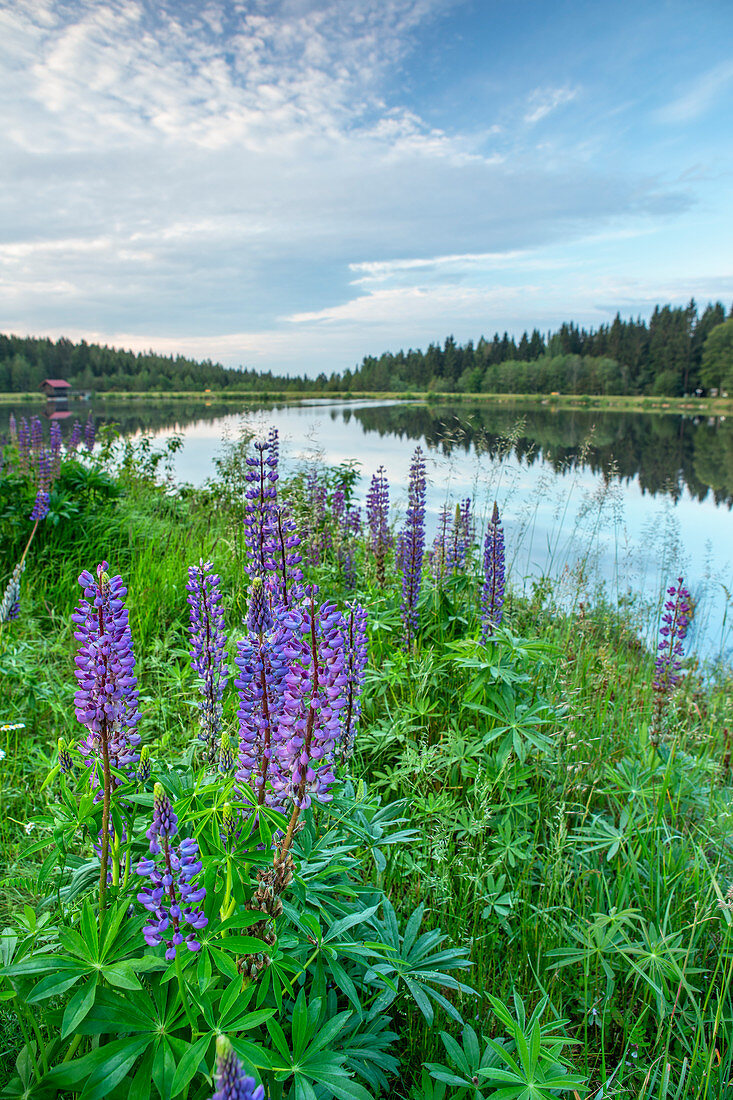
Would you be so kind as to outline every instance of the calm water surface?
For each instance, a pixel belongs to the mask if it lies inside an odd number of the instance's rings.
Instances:
[[[527,585],[544,573],[562,578],[568,599],[581,598],[601,579],[614,599],[629,592],[654,602],[665,585],[682,572],[699,604],[693,639],[699,653],[733,658],[733,641],[728,630],[729,595],[733,592],[733,420],[674,415],[562,410],[549,406],[527,407],[360,402],[317,402],[240,410],[228,403],[96,401],[70,408],[69,421],[92,410],[98,422],[116,422],[125,435],[151,434],[161,441],[179,434],[183,445],[175,457],[175,478],[199,485],[214,474],[213,459],[244,431],[260,433],[273,423],[279,427],[285,471],[318,457],[330,465],[355,460],[362,475],[358,495],[363,500],[371,473],[381,464],[386,465],[397,511],[403,507],[411,455],[418,442],[427,450],[430,483],[428,494],[429,525],[433,531],[445,501],[472,495],[482,518],[495,498],[502,512],[515,583]],[[0,410],[0,434],[6,433],[9,408]],[[38,408],[15,408],[16,415],[38,414]]]

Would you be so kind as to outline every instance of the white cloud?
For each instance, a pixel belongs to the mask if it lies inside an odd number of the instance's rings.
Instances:
[[[578,94],[578,89],[566,86],[555,88],[538,88],[531,93],[528,99],[528,108],[523,120],[530,125],[536,124],[558,108],[574,100]]]
[[[655,117],[661,122],[668,124],[681,124],[694,121],[711,109],[721,97],[733,84],[733,60],[722,63],[703,74],[682,94],[658,110]]]

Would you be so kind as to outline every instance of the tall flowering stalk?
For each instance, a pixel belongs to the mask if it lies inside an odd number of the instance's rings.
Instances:
[[[206,894],[206,888],[198,885],[196,879],[202,868],[197,841],[193,838],[182,839],[176,848],[170,841],[178,834],[178,819],[170,799],[160,783],[155,783],[152,822],[146,833],[149,843],[149,857],[140,861],[136,869],[137,874],[149,880],[150,885],[143,888],[137,896],[138,900],[151,915],[143,929],[146,945],[153,947],[165,941],[165,958],[169,961],[176,959],[178,947],[185,943],[189,951],[195,952],[202,948],[196,934],[207,925],[208,920],[200,906]],[[192,930],[185,934],[187,927]]]
[[[287,629],[276,629],[262,578],[255,578],[251,585],[247,619],[247,636],[238,642],[235,663],[241,675],[234,681],[240,697],[238,716],[240,733],[238,781],[249,785],[253,790],[255,802],[260,806],[267,800],[267,780],[272,781],[277,765],[277,759],[272,759],[282,707],[282,679],[287,667],[287,656],[292,642]]]
[[[256,1083],[253,1077],[247,1075],[241,1063],[235,1053],[228,1037],[224,1035],[218,1035],[216,1043],[216,1069],[215,1073],[217,1089],[213,1095],[212,1100],[264,1100],[264,1089],[262,1085],[256,1087]]]
[[[312,567],[316,567],[320,564],[330,545],[327,517],[328,494],[325,479],[320,476],[318,468],[314,466],[309,472],[306,479],[305,494],[305,502],[308,518],[306,530],[306,542],[305,547],[307,564]]]
[[[127,769],[138,761],[137,745],[141,741],[136,729],[139,718],[137,681],[134,672],[135,661],[128,612],[123,602],[127,593],[120,576],[109,577],[107,561],[97,566],[96,578],[87,570],[78,577],[84,595],[71,619],[77,625],[74,635],[80,645],[76,659],[78,688],[75,695],[76,717],[89,731],[80,749],[86,756],[85,764],[92,769],[91,782],[95,788],[100,786],[98,767],[102,768],[101,791],[103,806],[100,861],[100,907],[104,909],[109,855],[111,793],[113,786],[112,768]]]
[[[288,607],[298,597],[303,574],[301,567],[302,557],[300,550],[301,541],[288,505],[281,505],[276,507],[274,514],[272,545],[272,559],[275,582],[276,602]]]
[[[380,587],[384,585],[386,559],[393,542],[389,527],[389,485],[384,466],[380,466],[372,477],[366,500],[366,512],[369,531],[369,546],[375,560],[377,582]]]
[[[344,617],[345,633],[347,686],[346,691],[346,706],[343,712],[343,733],[341,745],[341,757],[345,762],[353,755],[356,733],[361,713],[361,698],[368,655],[367,646],[367,624],[368,614],[365,608],[357,603],[348,604]]]
[[[91,454],[94,448],[96,440],[96,429],[92,413],[90,412],[86,421],[83,434],[85,449]]]
[[[473,540],[473,523],[471,509],[471,498],[469,497],[461,501],[456,506],[451,535],[449,553],[449,567],[452,572],[462,571],[465,567],[466,559]]]
[[[661,622],[653,685],[654,701],[654,717],[651,734],[652,743],[657,745],[661,729],[663,714],[671,694],[680,682],[681,661],[684,654],[684,643],[691,616],[690,594],[683,582],[683,578],[679,577],[676,585],[671,585],[667,590],[668,599],[665,603]]]
[[[397,554],[397,567],[402,575],[402,597],[401,608],[404,627],[406,648],[410,650],[418,625],[418,603],[422,581],[423,559],[425,543],[426,477],[424,456],[421,448],[417,447],[413,455],[408,486],[408,505],[405,524],[398,541]]]
[[[0,626],[6,622],[13,621],[18,618],[20,609],[20,599],[21,579],[25,566],[25,561],[21,560],[15,567],[0,600]]]
[[[441,509],[432,550],[429,555],[432,572],[437,584],[440,584],[443,579],[450,571],[450,507],[446,504]]]
[[[200,716],[200,730],[199,737],[206,745],[209,762],[215,762],[221,733],[222,699],[228,681],[228,670],[226,664],[227,634],[221,603],[220,576],[212,572],[212,563],[200,560],[199,564],[188,568],[187,597],[190,609],[191,664],[200,679],[199,688],[202,698],[199,704]]]
[[[484,544],[483,566],[484,578],[481,595],[481,614],[482,628],[481,639],[484,644],[499,625],[502,619],[505,591],[505,558],[504,535],[497,504],[494,502],[492,516],[487,528]]]
[[[279,451],[278,433],[276,428],[271,427],[266,439],[254,443],[255,455],[247,457],[245,501],[245,541],[248,557],[247,571],[250,577],[264,577],[274,568],[272,559],[274,547],[275,515],[276,510]]]

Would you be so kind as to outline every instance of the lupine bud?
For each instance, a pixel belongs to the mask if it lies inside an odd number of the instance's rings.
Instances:
[[[257,1086],[254,1079],[246,1074],[240,1061],[237,1057],[227,1036],[219,1035],[216,1042],[216,1078],[217,1090],[213,1095],[212,1100],[264,1100],[264,1089],[262,1085]]]
[[[136,775],[136,779],[139,784],[144,784],[150,779],[151,773],[151,763],[149,747],[147,745],[143,745],[140,752],[140,757],[137,768]]]
[[[73,760],[68,748],[67,743],[64,738],[58,738],[58,757],[60,770],[64,775],[72,772],[74,767]]]
[[[484,579],[481,596],[482,641],[485,643],[500,623],[502,618],[505,588],[505,565],[504,536],[497,505],[495,501],[491,520],[487,527],[484,546]]]
[[[244,477],[248,485],[245,491],[245,543],[248,555],[247,571],[252,578],[259,576],[263,578],[274,569],[273,557],[275,533],[279,448],[277,428],[271,427],[267,439],[254,443],[255,455],[246,457],[247,471]]]
[[[229,802],[225,802],[223,808],[222,824],[225,836],[230,837],[234,835],[237,827],[237,820],[231,805]]]
[[[234,769],[234,754],[229,735],[225,729],[221,736],[219,755],[218,768],[219,772],[223,775],[229,775]]]

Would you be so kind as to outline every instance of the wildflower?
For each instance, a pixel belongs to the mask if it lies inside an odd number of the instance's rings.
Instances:
[[[71,620],[76,624],[75,637],[81,644],[76,659],[78,688],[75,695],[76,716],[80,723],[88,727],[89,732],[80,749],[87,755],[86,766],[93,767],[95,760],[108,760],[109,766],[123,769],[138,761],[137,746],[141,740],[135,729],[139,720],[137,679],[134,673],[135,662],[128,612],[123,603],[127,592],[120,576],[108,577],[108,563],[102,562],[97,568],[97,579],[87,570],[78,577],[84,594]],[[92,772],[92,782],[96,785],[96,771]]]
[[[150,779],[151,773],[151,763],[149,747],[147,745],[143,745],[140,752],[140,758],[138,764],[135,779],[140,784],[144,784]]]
[[[667,591],[668,599],[665,603],[662,618],[653,685],[655,705],[651,736],[652,743],[656,744],[659,736],[664,709],[671,694],[680,681],[681,660],[684,652],[683,643],[686,636],[691,615],[690,596],[683,582],[683,578],[679,577],[676,585],[670,586]]]
[[[221,730],[222,698],[229,676],[224,657],[227,645],[227,637],[221,604],[220,577],[212,572],[212,563],[200,560],[199,566],[189,566],[187,589],[190,608],[190,626],[192,667],[200,678],[199,689],[203,699],[199,702],[200,718],[200,729],[199,738],[208,746],[208,758],[212,763],[216,758],[216,751]]]
[[[469,496],[456,505],[448,558],[448,565],[451,572],[461,571],[465,566],[468,551],[473,541],[473,523],[471,513],[471,500]]]
[[[437,529],[432,550],[430,554],[430,562],[435,580],[439,584],[450,570],[449,559],[450,559],[449,526],[450,509],[447,504],[442,507],[439,516]]]
[[[213,1095],[212,1100],[264,1100],[264,1089],[261,1085],[256,1087],[254,1078],[247,1076],[232,1047],[230,1040],[224,1035],[218,1035],[216,1043],[216,1078],[217,1090]]]
[[[88,452],[91,454],[94,448],[96,439],[96,430],[92,413],[90,410],[84,429],[84,444]]]
[[[389,486],[384,466],[380,466],[372,478],[366,501],[366,510],[369,533],[369,547],[375,558],[377,581],[380,586],[384,584],[386,556],[392,544],[392,537],[389,530]]]
[[[44,489],[38,489],[36,497],[29,519],[34,522],[39,522],[48,516],[50,499],[49,492]]]
[[[307,562],[310,566],[317,567],[328,550],[330,545],[330,537],[327,521],[327,488],[324,479],[320,477],[318,469],[314,466],[310,471],[306,480],[306,503],[309,521],[307,530],[306,557]]]
[[[207,925],[208,919],[199,905],[206,895],[206,889],[197,885],[196,878],[202,868],[197,841],[193,838],[182,839],[176,850],[170,839],[178,834],[178,819],[169,797],[160,783],[156,783],[154,790],[154,805],[152,822],[146,833],[149,841],[150,858],[141,860],[136,868],[137,874],[150,880],[150,885],[137,894],[138,900],[151,915],[143,929],[143,935],[148,946],[156,946],[164,940],[166,946],[165,957],[168,961],[175,959],[178,947],[184,943],[191,952],[199,951],[201,946],[196,933]],[[172,933],[169,939],[163,937],[170,929]],[[193,930],[184,936],[186,926]]]
[[[6,757],[6,753],[4,749],[0,749],[0,761],[3,761]],[[6,727],[0,727],[4,729]]]
[[[497,505],[494,501],[492,516],[487,528],[484,545],[484,556],[483,560],[484,578],[481,595],[481,617],[482,625],[481,640],[485,643],[500,623],[502,618],[505,589],[505,566],[504,535]]]
[[[408,504],[405,526],[399,538],[397,553],[397,568],[402,574],[402,600],[401,607],[405,633],[406,649],[410,649],[418,624],[418,601],[421,587],[425,536],[426,481],[424,456],[421,448],[417,446],[412,459],[408,489]]]
[[[219,753],[218,770],[223,775],[227,775],[234,770],[234,755],[228,731],[224,731],[221,736],[220,748]]]
[[[43,443],[43,426],[40,418],[33,416],[30,422],[30,442],[31,450],[37,455],[41,450]]]
[[[62,438],[61,427],[57,421],[52,421],[50,429],[50,440],[51,470],[52,478],[57,477],[60,469]]]
[[[24,824],[24,831],[26,835],[30,835],[35,828],[35,822],[29,821]]]
[[[21,561],[16,565],[0,600],[0,623],[17,619],[19,612],[21,577],[25,567],[25,562]]]
[[[67,446],[68,453],[74,453],[80,444],[82,439],[82,428],[78,418],[74,422]]]
[[[295,523],[287,506],[277,506],[274,511],[272,547],[272,558],[275,577],[277,602],[287,606],[300,596],[300,583],[304,577],[301,567],[302,557],[299,551],[301,540],[296,530]]]
[[[63,774],[67,774],[73,772],[73,760],[68,748],[67,744],[64,738],[58,738],[58,757],[60,770]]]
[[[367,610],[358,604],[352,604],[347,607],[346,620],[346,637],[347,704],[344,710],[342,752],[342,759],[347,761],[352,754],[361,711],[361,696],[367,659]]]
[[[248,486],[245,491],[245,540],[248,556],[247,570],[251,578],[258,576],[264,578],[273,568],[275,513],[277,494],[279,448],[277,428],[271,427],[266,440],[255,442],[254,446],[256,454],[245,459],[248,467],[245,477]]]
[[[222,824],[225,836],[226,838],[233,836],[236,830],[237,824],[237,820],[231,805],[229,802],[225,802],[222,811]]]

